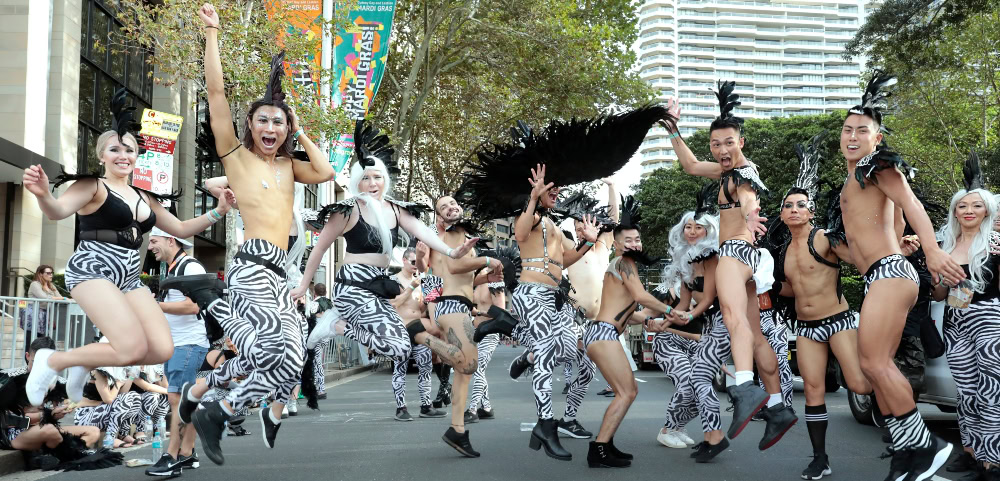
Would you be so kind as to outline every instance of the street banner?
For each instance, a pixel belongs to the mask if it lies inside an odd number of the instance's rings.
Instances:
[[[350,27],[334,36],[334,81],[332,99],[335,108],[343,108],[351,120],[359,120],[364,118],[378,89],[385,70],[392,23],[397,0],[358,0],[358,4],[349,14]],[[330,151],[330,162],[339,174],[350,160],[354,147],[353,134],[341,134],[332,144]]]
[[[133,172],[132,185],[139,188],[158,194],[171,194],[173,190],[172,176],[173,172],[174,152],[177,140],[184,119],[180,116],[149,109],[144,109],[141,122],[142,127],[139,133],[145,148],[145,152],[138,156]]]
[[[322,37],[323,33],[323,0],[282,0],[283,6],[287,10],[289,23],[286,29],[286,35],[305,36],[310,40]],[[316,72],[319,68],[322,55],[321,48],[312,55],[308,57],[303,61],[293,65],[286,61],[286,71],[293,82],[300,88],[313,88],[318,95],[320,86],[316,78]]]

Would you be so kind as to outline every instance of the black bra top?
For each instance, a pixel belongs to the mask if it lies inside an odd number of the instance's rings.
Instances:
[[[346,244],[346,252],[353,254],[381,254],[382,250],[381,241],[375,228],[366,222],[359,209],[358,212],[358,221],[353,228],[343,234]],[[390,233],[393,246],[397,245],[399,240],[398,232],[399,226],[398,212],[396,212],[396,226],[390,229]],[[392,206],[395,212],[396,207]]]
[[[83,396],[85,399],[102,402],[103,401],[98,391],[94,382],[88,382],[84,387],[83,392]]]
[[[685,283],[688,289],[692,291],[699,292],[704,292],[704,276],[699,276],[694,278],[693,282],[689,283]]]
[[[149,215],[146,219],[141,221],[137,220],[139,202],[144,202],[140,194],[135,214],[122,197],[103,183],[107,191],[107,198],[97,210],[91,214],[78,216],[81,231],[96,231],[103,230],[116,231],[121,245],[137,249],[141,244],[143,235],[152,230],[156,223],[155,213],[150,210]]]

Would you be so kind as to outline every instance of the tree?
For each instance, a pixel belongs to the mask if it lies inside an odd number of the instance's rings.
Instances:
[[[696,195],[708,180],[686,174],[677,163],[668,167],[657,169],[633,188],[634,194],[642,207],[643,247],[651,256],[664,257],[669,254],[669,231],[680,219],[686,211],[695,209]]]

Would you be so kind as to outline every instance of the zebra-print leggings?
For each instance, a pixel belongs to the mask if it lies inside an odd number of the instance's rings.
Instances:
[[[788,357],[787,330],[785,325],[778,316],[777,311],[773,309],[760,310],[760,320],[762,333],[766,338],[776,354],[783,403],[791,408],[793,399],[794,376],[790,368]],[[762,378],[759,382],[761,388],[766,390]]]
[[[292,390],[299,380],[304,362],[305,321],[296,311],[283,277],[263,265],[237,258],[233,262],[227,277],[229,301],[216,301],[208,308],[235,346],[240,355],[223,363],[205,379],[209,387],[227,386],[232,379],[245,376],[246,380],[230,391],[226,399],[236,411],[273,391],[277,402],[288,403]],[[285,251],[262,239],[249,239],[241,245],[240,251],[260,257],[276,265],[284,265],[287,255]]]
[[[333,292],[334,306],[346,322],[345,335],[379,354],[396,359],[408,359],[411,343],[403,322],[388,300],[377,296],[372,292],[362,288],[347,285],[337,282],[334,286]],[[337,279],[359,282],[367,282],[375,277],[386,273],[385,269],[371,265],[350,263],[342,265],[337,274]]]
[[[150,416],[154,429],[158,424],[159,420],[165,416],[169,411],[169,403],[166,395],[147,391],[139,393],[139,410],[134,417],[126,422],[122,428],[127,432],[129,422],[135,424],[137,431],[143,431],[146,416]],[[154,433],[145,433],[151,438]]]
[[[515,289],[511,299],[512,305],[512,314],[519,322],[513,333],[517,340],[532,351],[534,355],[532,385],[538,417],[544,420],[553,418],[552,409],[552,372],[558,360],[565,359],[565,355],[576,349],[577,337],[561,312],[556,310],[556,298],[561,294],[556,286],[530,282],[522,282]]]
[[[690,387],[678,387],[677,391],[693,390],[697,406],[696,411],[684,405],[682,396],[672,397],[667,409],[668,414],[665,426],[671,429],[683,429],[693,417],[692,412],[700,415],[704,433],[722,429],[719,399],[711,382],[725,361],[730,355],[730,343],[729,334],[722,320],[721,312],[716,311],[707,318],[702,335],[695,351],[691,369],[691,375],[681,380],[681,384],[690,383]]]
[[[949,366],[957,387],[957,411],[962,445],[973,449],[977,462],[1000,463],[1000,320],[1000,299],[994,298],[975,302],[965,309],[947,308],[943,327],[946,343]]]
[[[432,353],[429,347],[422,345],[416,345],[411,348],[409,359],[395,360],[391,383],[397,407],[402,408],[406,407],[405,398],[405,391],[408,360],[413,358],[418,370],[418,387],[421,406],[431,406],[431,387]]]
[[[565,332],[567,337],[565,341],[566,345],[572,345],[572,349],[564,352],[565,364],[574,361],[577,365],[577,375],[572,382],[567,381],[569,388],[567,393],[564,417],[570,419],[575,418],[588,390],[589,386],[596,374],[596,365],[589,357],[586,352],[586,348],[580,349],[580,345],[584,332],[584,328],[576,322],[578,311],[567,301],[563,307],[562,313],[563,321],[566,325]],[[568,338],[571,333],[573,338]]]
[[[72,256],[68,260],[64,278],[66,287],[70,291],[79,284],[86,281],[100,279],[109,281],[117,287],[124,293],[145,287],[139,278],[141,261],[138,251],[113,244],[99,241],[81,240]]]
[[[111,404],[102,404],[95,406],[78,407],[75,411],[74,425],[94,426],[105,432],[109,432],[119,436],[140,413],[140,395],[136,392],[127,392],[118,395]]]
[[[654,360],[673,383],[675,387],[675,391],[668,404],[665,425],[669,427],[673,425],[683,425],[698,415],[698,405],[692,383],[685,381],[691,377],[693,359],[698,346],[698,342],[669,332],[660,332],[655,335],[653,343]]]
[[[499,343],[499,334],[491,334],[484,337],[477,345],[478,357],[477,369],[472,380],[472,387],[469,399],[468,409],[474,413],[481,407],[487,411],[491,411],[492,407],[489,399],[488,384],[485,373],[488,365]]]
[[[325,359],[325,354],[331,340],[327,339],[317,344],[314,348],[314,381],[317,389],[317,393],[321,394],[325,393],[325,367],[324,363]]]

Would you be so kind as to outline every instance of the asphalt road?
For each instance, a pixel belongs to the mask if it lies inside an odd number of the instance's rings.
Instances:
[[[304,410],[284,422],[273,451],[263,445],[257,420],[246,423],[253,435],[224,439],[226,465],[215,466],[202,455],[202,468],[183,472],[183,479],[260,481],[321,479],[326,480],[561,480],[604,479],[608,476],[626,476],[635,479],[774,481],[797,479],[811,459],[811,448],[802,414],[804,398],[798,392],[795,399],[800,421],[777,445],[764,452],[758,451],[757,443],[763,432],[763,423],[753,423],[732,443],[731,448],[709,464],[695,464],[686,450],[665,448],[655,440],[673,386],[660,371],[639,371],[639,395],[615,437],[617,446],[637,457],[630,468],[615,470],[588,468],[585,460],[588,448],[587,440],[564,439],[563,444],[575,456],[571,462],[556,461],[528,448],[529,433],[519,431],[519,423],[535,421],[534,405],[529,382],[510,380],[505,370],[518,351],[501,345],[488,370],[490,394],[498,418],[469,426],[472,444],[483,454],[479,459],[463,458],[440,440],[448,425],[448,418],[399,422],[392,419],[395,409],[388,372],[366,373],[328,386],[328,399],[321,402],[321,411]],[[884,478],[890,463],[878,457],[884,450],[880,430],[858,424],[850,414],[844,390],[828,395],[829,427],[827,444],[835,480],[878,480]],[[142,468],[118,467],[101,471],[55,474],[51,479],[72,481],[147,479]],[[587,429],[596,432],[609,399],[595,395],[605,384],[599,377],[592,385],[578,417]],[[931,405],[920,409],[934,431],[955,442],[958,436],[954,415],[941,413]],[[408,377],[408,404],[413,415],[419,411],[415,373]],[[687,429],[690,435],[700,442],[700,425],[696,419]],[[127,453],[128,458],[148,457],[149,447]],[[562,412],[565,396],[555,395],[557,416]],[[40,479],[40,474],[23,473],[17,479]],[[937,479],[957,479],[942,469]],[[557,377],[556,392],[561,392],[563,381]],[[725,427],[729,425],[728,413],[723,413]],[[729,406],[723,395],[722,406]]]

